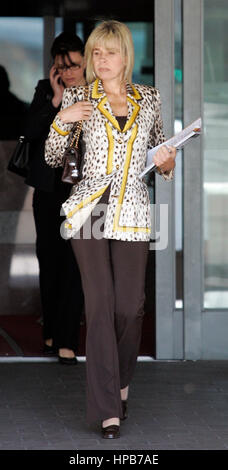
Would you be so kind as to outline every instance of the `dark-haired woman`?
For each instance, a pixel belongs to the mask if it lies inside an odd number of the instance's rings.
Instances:
[[[31,144],[29,172],[26,183],[35,188],[33,199],[33,209],[36,231],[36,250],[39,266],[39,277],[43,324],[44,354],[58,354],[60,363],[64,364],[73,365],[77,363],[76,355],[78,348],[80,321],[83,305],[83,295],[80,275],[77,264],[73,256],[70,242],[63,239],[60,234],[60,227],[62,220],[60,213],[62,203],[69,197],[71,186],[61,181],[62,168],[52,169],[46,164],[44,156],[44,147],[50,126],[56,114],[60,109],[64,89],[72,86],[85,85],[84,45],[80,38],[74,34],[64,32],[55,38],[51,50],[53,64],[50,70],[49,79],[39,80],[29,111],[25,133]]]

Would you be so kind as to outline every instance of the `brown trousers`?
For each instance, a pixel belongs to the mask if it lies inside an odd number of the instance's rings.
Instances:
[[[133,242],[103,239],[92,239],[71,239],[72,246],[80,271],[85,300],[86,330],[87,328],[86,341],[87,409],[87,421],[91,423],[97,420],[103,421],[112,417],[122,417],[122,413],[120,389],[124,388],[130,383],[136,364],[140,345],[145,296],[144,292],[145,276],[149,242]],[[92,225],[97,217],[92,215]]]

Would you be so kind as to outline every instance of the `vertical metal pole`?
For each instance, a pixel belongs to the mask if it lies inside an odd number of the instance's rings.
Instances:
[[[202,290],[202,208],[203,193],[202,184],[202,139],[198,139],[190,145],[186,146],[184,150],[184,265],[184,337],[185,359],[200,359],[202,355],[201,324]],[[202,81],[203,59],[203,0],[183,0],[183,26],[184,48],[183,66],[184,72],[183,87],[184,109],[184,126],[201,116],[203,112]]]
[[[167,248],[156,252],[156,357],[159,359],[170,359],[174,358],[174,320],[175,290],[175,221],[174,186],[173,182],[165,182],[161,177],[157,175],[155,197],[157,218],[159,218],[160,204],[168,204],[168,244]],[[160,90],[162,103],[162,114],[165,134],[167,138],[172,136],[174,131],[174,0],[155,0],[155,86]]]

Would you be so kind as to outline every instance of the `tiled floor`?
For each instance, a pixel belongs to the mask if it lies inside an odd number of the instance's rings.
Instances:
[[[155,362],[138,362],[129,397],[130,416],[121,426],[121,436],[119,440],[109,441],[100,438],[99,425],[89,426],[85,424],[85,362],[79,362],[76,367],[63,366],[55,362],[33,363],[0,363],[0,450],[29,449],[33,450],[48,449],[53,450],[116,449],[120,450],[163,449],[178,450],[209,449],[228,450],[228,361]]]

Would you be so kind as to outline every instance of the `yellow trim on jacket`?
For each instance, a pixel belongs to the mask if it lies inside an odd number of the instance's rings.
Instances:
[[[128,141],[127,148],[126,158],[123,173],[122,185],[121,186],[120,193],[117,204],[117,208],[115,213],[113,227],[113,231],[125,231],[141,232],[150,233],[150,228],[144,227],[136,227],[120,226],[119,223],[120,215],[126,187],[129,167],[130,165],[133,144],[135,139],[137,135],[138,127],[137,123],[132,131],[130,138]]]
[[[98,91],[100,83],[100,80],[97,78],[93,83],[93,85],[91,97],[94,99],[98,99],[102,97],[104,94],[104,90],[102,94]],[[128,83],[127,81],[127,93],[132,92],[134,93],[130,93],[134,99],[139,100],[143,99],[142,98],[142,97],[137,89],[136,89],[132,83]]]
[[[102,114],[106,117],[119,132],[124,133],[131,127],[135,120],[137,116],[140,109],[140,106],[136,103],[129,97],[127,97],[127,100],[132,104],[133,108],[133,109],[132,113],[130,117],[127,121],[122,131],[117,120],[104,106],[107,101],[108,100],[106,96],[98,103],[97,107]]]
[[[52,126],[57,133],[63,136],[69,135],[70,133],[70,131],[64,131],[60,129],[57,125],[55,121],[52,123]]]
[[[113,161],[114,143],[114,138],[112,132],[111,126],[106,122],[106,128],[109,145],[108,152],[107,170],[107,174],[109,174],[112,172],[113,168]]]
[[[95,193],[88,197],[84,200],[79,203],[72,211],[67,214],[67,218],[71,218],[76,212],[91,202],[95,199],[102,195],[106,189],[107,189],[108,185],[103,188],[102,188]]]

